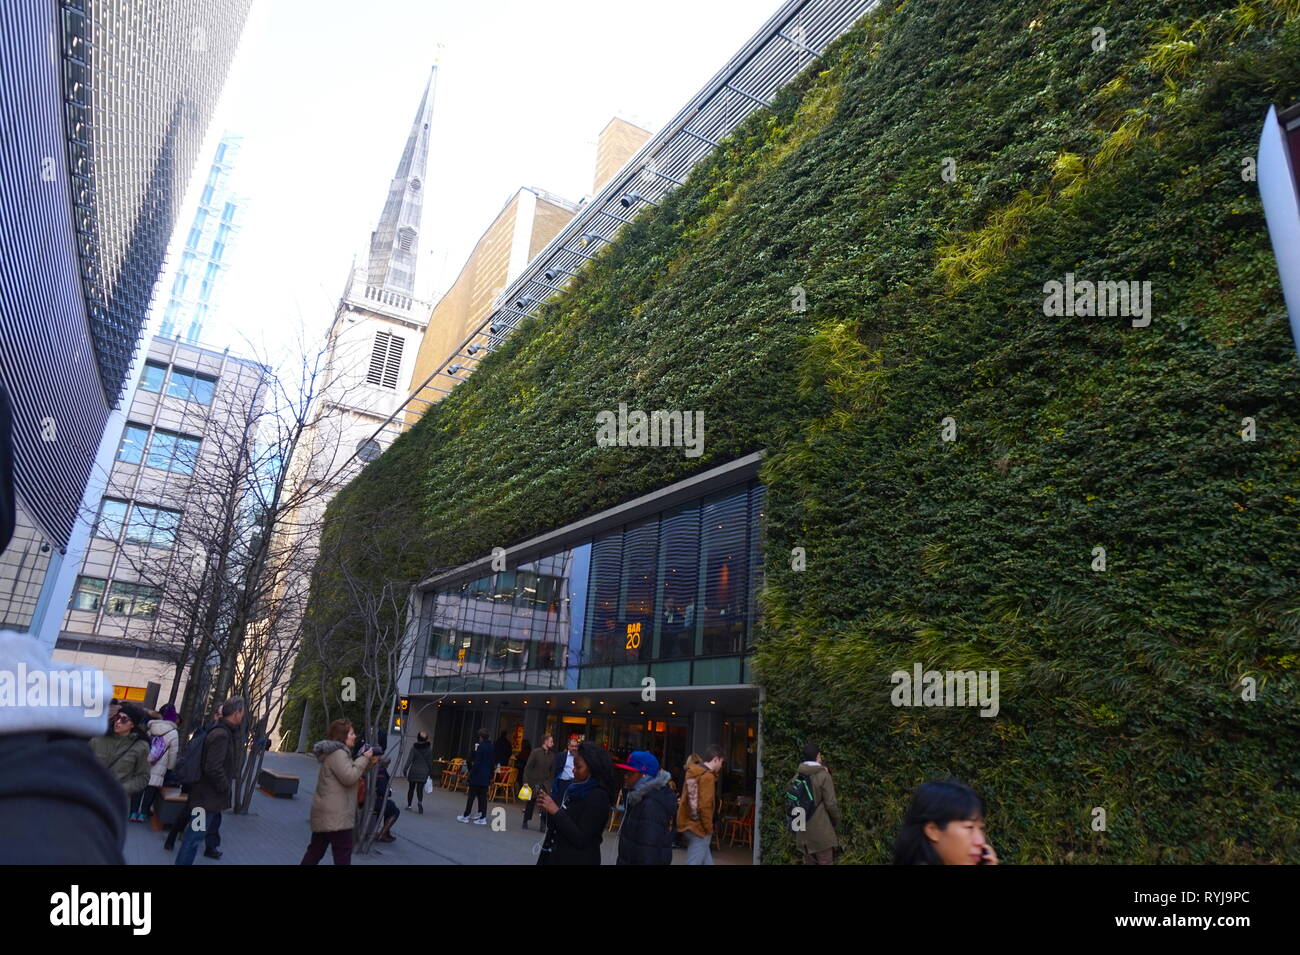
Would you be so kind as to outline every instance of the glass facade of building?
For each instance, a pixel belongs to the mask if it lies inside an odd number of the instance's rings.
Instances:
[[[414,693],[638,687],[647,676],[661,686],[704,686],[750,684],[749,651],[753,646],[757,591],[763,571],[760,544],[764,487],[751,480],[598,534],[593,538],[502,571],[450,583],[422,594],[415,673],[409,691]]]

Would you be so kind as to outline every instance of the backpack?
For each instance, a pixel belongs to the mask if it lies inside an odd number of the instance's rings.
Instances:
[[[179,760],[175,768],[176,777],[182,786],[191,786],[198,783],[202,776],[203,761],[202,754],[207,731],[195,737]]]
[[[816,804],[809,777],[797,773],[786,790],[786,820],[788,832],[806,831],[808,823],[816,809]]]
[[[154,736],[151,742],[148,759],[151,765],[156,764],[163,756],[166,752],[168,747],[168,742],[165,736],[164,735]]]

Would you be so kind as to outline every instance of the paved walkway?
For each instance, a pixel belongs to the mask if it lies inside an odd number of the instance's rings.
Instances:
[[[393,780],[394,802],[403,810],[393,829],[397,842],[376,845],[368,855],[353,854],[354,865],[385,865],[536,864],[533,848],[541,840],[539,831],[521,829],[522,812],[518,804],[490,803],[489,819],[495,807],[505,811],[506,831],[495,831],[492,827],[458,823],[454,817],[463,810],[465,795],[438,789],[424,798],[424,814],[405,810],[406,780],[399,777]],[[292,799],[272,798],[257,790],[247,815],[224,814],[221,827],[223,857],[220,861],[197,856],[195,865],[297,865],[311,837],[308,816],[319,764],[314,757],[297,754],[267,753],[264,763],[266,769],[300,777],[299,793]],[[146,824],[130,823],[128,829],[125,857],[131,865],[172,864],[175,854],[162,849],[165,834]],[[714,850],[714,864],[750,864],[750,848]],[[617,854],[617,833],[606,833],[601,843],[604,864],[613,864]],[[675,850],[674,864],[685,864],[685,850]],[[328,850],[322,864],[331,864]]]

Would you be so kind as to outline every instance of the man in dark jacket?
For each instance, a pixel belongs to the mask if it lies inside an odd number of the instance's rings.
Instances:
[[[457,822],[487,825],[486,814],[487,790],[492,781],[496,763],[496,751],[490,739],[490,732],[485,728],[478,731],[479,742],[469,759],[467,803],[463,814],[457,817]],[[477,797],[479,812],[477,817],[471,818],[470,814],[473,803]]]
[[[625,764],[614,764],[624,772],[626,789],[624,817],[620,828],[617,865],[670,865],[672,860],[673,825],[677,809],[677,798],[668,785],[672,775],[661,769],[655,755],[645,751],[633,751]]]
[[[511,756],[513,752],[513,747],[504,729],[496,741],[494,750],[496,762],[496,765],[504,767],[508,765]]]
[[[177,839],[181,837],[190,821],[189,817],[184,811],[176,815],[163,847],[165,851],[174,851]],[[196,747],[201,751],[202,741],[208,730],[222,719],[221,709],[219,705],[212,714],[210,720],[197,729],[186,748],[186,754]],[[218,829],[209,826],[205,842],[205,849],[215,851],[219,848],[220,838]],[[192,785],[181,784],[182,793],[188,796],[193,789]]]
[[[224,703],[221,709],[222,719],[214,724],[203,737],[201,755],[201,775],[190,794],[186,812],[188,823],[176,861],[177,865],[192,865],[199,843],[204,841],[209,828],[220,827],[220,814],[231,806],[231,798],[237,762],[237,732],[243,720],[245,707],[242,699],[234,698]],[[205,849],[205,857],[220,858],[220,849]]]

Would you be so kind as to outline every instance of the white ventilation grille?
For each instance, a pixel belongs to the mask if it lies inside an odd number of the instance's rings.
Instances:
[[[376,331],[367,377],[369,383],[392,389],[397,388],[404,344],[403,338],[387,331]]]

